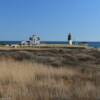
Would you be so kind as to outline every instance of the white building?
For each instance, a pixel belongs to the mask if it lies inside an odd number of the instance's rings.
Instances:
[[[23,41],[22,40],[21,45],[28,45],[32,46],[36,45],[40,45],[40,37],[36,36],[37,35],[32,35],[31,38],[30,36],[28,41]]]

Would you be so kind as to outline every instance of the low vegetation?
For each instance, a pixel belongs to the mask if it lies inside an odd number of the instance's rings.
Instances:
[[[4,59],[9,60],[7,59],[12,59],[16,61],[25,61],[23,60],[33,63],[37,63],[41,64],[50,65],[54,67],[66,66],[81,67],[79,66],[84,67],[91,67],[100,66],[100,51],[95,49],[90,49],[74,48],[70,49],[66,48],[42,48],[26,49],[6,49],[2,48],[4,49],[0,49],[0,60]]]

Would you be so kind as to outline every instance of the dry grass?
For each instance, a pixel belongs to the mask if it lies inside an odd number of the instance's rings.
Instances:
[[[95,100],[100,99],[99,97],[100,91],[100,84],[98,83],[99,81],[96,83],[96,74],[90,73],[83,73],[79,70],[78,69],[66,68],[67,67],[53,68],[53,67],[40,64],[34,64],[26,62],[16,62],[12,60],[8,61],[1,61],[0,64],[0,100],[2,99],[9,100]],[[99,75],[100,77],[100,74],[98,74]]]

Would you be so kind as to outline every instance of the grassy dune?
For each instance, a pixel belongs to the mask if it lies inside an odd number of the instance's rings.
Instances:
[[[17,62],[13,60],[2,60],[0,63],[0,100],[2,99],[9,100],[95,100],[100,99],[100,95],[99,97],[100,91],[100,71],[96,71],[94,68],[93,70],[89,69],[81,70],[83,69],[76,68],[66,67],[68,66],[55,68],[54,67],[41,64],[27,62],[23,61],[21,62]]]
[[[12,49],[8,50],[4,49],[0,49],[0,62],[3,58],[5,60],[12,59],[16,61],[25,61],[23,60],[33,63],[38,63],[42,64],[49,65],[56,67],[65,66],[82,67],[91,67],[100,66],[100,50],[92,49],[83,49],[75,48],[71,49],[65,48],[45,48],[43,49],[39,48],[37,49],[17,49],[19,50],[14,49],[14,50]]]

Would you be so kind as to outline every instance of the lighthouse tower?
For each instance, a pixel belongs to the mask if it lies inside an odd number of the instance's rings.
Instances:
[[[72,37],[71,33],[68,33],[68,44],[71,45],[72,45]]]

